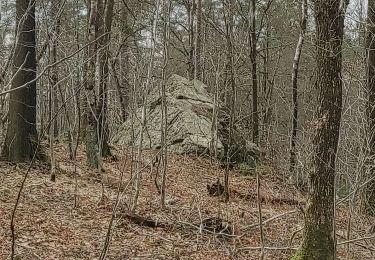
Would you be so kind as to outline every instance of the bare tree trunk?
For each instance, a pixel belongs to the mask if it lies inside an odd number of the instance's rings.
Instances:
[[[367,102],[366,106],[367,128],[367,143],[365,143],[366,153],[367,151],[366,168],[366,174],[365,176],[369,179],[373,177],[374,173],[375,144],[375,0],[368,0],[367,19],[367,42],[366,46],[367,58]],[[365,208],[367,212],[373,215],[375,214],[375,181],[371,181],[366,185],[365,190],[364,197],[364,201]]]
[[[261,95],[261,112],[259,117],[262,118],[261,128],[260,130],[262,134],[261,138],[260,139],[265,141],[267,138],[268,132],[267,134],[268,123],[269,117],[268,112],[271,111],[269,108],[271,102],[268,99],[269,76],[270,62],[270,52],[269,48],[270,36],[270,28],[268,19],[268,15],[264,15],[266,16],[265,21],[266,25],[265,26],[265,37],[263,47],[264,49],[262,57],[263,59],[263,81]]]
[[[257,168],[255,169],[256,173],[257,192],[257,199],[258,215],[259,229],[260,235],[261,251],[259,259],[262,260],[264,259],[265,251],[265,236],[263,227],[262,208],[262,201],[260,191],[260,187],[261,187],[259,170]]]
[[[132,87],[129,81],[129,57],[128,50],[129,48],[126,40],[129,36],[131,32],[131,29],[128,29],[126,34],[121,36],[120,56],[122,63],[121,65],[122,79],[119,78],[115,70],[115,60],[111,63],[114,79],[116,83],[116,86],[119,98],[121,109],[122,120],[125,122],[128,118],[129,114],[130,100],[131,91]],[[122,9],[123,9],[121,18],[123,23],[124,23],[123,28],[129,28],[129,23],[127,6],[126,6],[125,2],[122,2]]]
[[[54,24],[52,33],[51,54],[51,61],[52,63],[56,63],[57,59],[57,54],[58,44],[60,32],[60,27],[61,21],[59,11],[60,11],[61,1],[59,0],[54,0],[52,3],[52,17],[54,20],[55,16],[57,20]],[[58,97],[56,89],[57,84],[59,79],[58,75],[58,71],[59,69],[58,65],[56,65],[52,67],[51,83],[53,91],[51,98],[53,99],[53,107],[55,112],[59,111],[58,110]],[[57,117],[53,122],[54,127],[53,128],[53,132],[54,138],[57,138],[59,133],[58,124],[58,122]]]
[[[213,67],[215,67],[215,80],[214,99],[212,117],[211,132],[211,136],[212,136],[210,145],[211,147],[210,151],[211,153],[211,158],[218,158],[218,120],[220,108],[219,107],[220,92],[219,89],[219,81],[220,75],[219,68],[218,64],[212,64]]]
[[[72,132],[73,131],[72,127],[72,123],[71,119],[66,103],[66,99],[64,98],[62,90],[61,85],[57,85],[59,96],[60,94],[61,100],[62,106],[63,106],[68,127],[67,129],[68,139],[69,157],[71,159],[73,159],[74,155],[73,141],[74,139]],[[59,111],[57,109],[55,108],[54,107],[55,111]]]
[[[99,121],[98,134],[100,142],[101,148],[101,155],[106,157],[111,155],[110,149],[108,143],[108,127],[107,123],[108,89],[109,61],[110,55],[109,49],[110,39],[111,39],[110,35],[112,28],[114,1],[115,0],[107,0],[106,5],[104,10],[104,33],[106,34],[103,38],[101,46],[100,65],[100,75],[99,96],[99,100],[97,109],[97,113]]]
[[[3,157],[7,160],[15,162],[20,162],[32,160],[36,147],[37,136],[36,121],[36,82],[32,82],[26,87],[10,93],[8,123],[8,127],[2,153]],[[11,83],[11,88],[16,88],[36,79],[36,48],[35,15],[35,0],[16,0],[16,35],[18,38],[13,58],[13,69],[14,77]]]
[[[250,57],[252,68],[251,75],[252,73],[252,113],[253,141],[255,144],[259,144],[259,125],[258,102],[258,90],[257,67],[257,52],[256,48],[257,44],[256,25],[256,0],[251,0],[251,11],[250,15],[249,24],[251,24],[249,32],[250,33],[249,37],[250,43]]]
[[[164,49],[163,58],[162,81],[162,112],[161,135],[161,147],[162,151],[161,153],[160,160],[162,164],[162,173],[160,189],[161,201],[161,207],[164,208],[165,206],[165,197],[166,183],[167,161],[168,150],[167,141],[168,119],[166,97],[166,91],[165,87],[166,81],[166,76],[169,58],[169,50],[170,28],[170,14],[171,4],[169,0],[165,0],[165,10],[164,17],[165,21],[164,26]]]
[[[196,70],[195,65],[195,45],[194,47],[195,42],[194,37],[195,37],[194,30],[194,20],[195,14],[194,16],[195,10],[195,0],[189,0],[187,11],[188,11],[188,17],[189,17],[188,21],[189,25],[189,45],[188,70],[188,74],[189,80],[191,80],[195,78],[195,74]]]
[[[86,86],[85,86],[87,102],[86,103],[86,114],[85,121],[86,129],[85,134],[87,161],[90,167],[100,169],[101,160],[101,156],[106,156],[110,154],[109,148],[107,143],[108,137],[108,132],[106,124],[107,96],[108,62],[108,50],[106,45],[108,45],[113,13],[113,1],[107,1],[107,6],[103,6],[103,0],[91,0],[89,7],[90,12],[88,36],[90,41],[98,40],[89,46],[88,55],[88,60],[86,72]],[[99,69],[99,75],[96,74],[97,65]],[[97,92],[97,86],[99,89]]]
[[[50,155],[51,181],[55,181],[56,175],[56,171],[54,153],[54,146],[55,140],[58,136],[58,124],[57,115],[54,114],[58,112],[58,105],[57,90],[59,78],[58,73],[59,66],[57,64],[51,68],[50,85],[49,93],[50,91],[49,104],[49,110],[50,130],[49,134],[50,142]],[[57,62],[57,58],[58,40],[60,32],[60,17],[59,12],[60,6],[60,2],[61,1],[57,0],[52,1],[51,16],[52,19],[57,19],[53,27],[52,33],[52,37],[50,49],[50,63],[53,64]]]
[[[313,168],[310,174],[310,181],[311,185],[309,201],[305,216],[305,232],[302,246],[300,250],[297,254],[296,259],[315,259],[330,260],[335,259],[336,252],[335,243],[335,167],[340,129],[342,106],[342,80],[341,76],[342,68],[342,48],[344,20],[346,4],[336,0],[315,0],[314,5],[316,28],[316,45],[317,77],[316,86],[319,92],[318,96],[318,100],[320,104],[316,115],[315,128],[316,133],[313,139],[314,150],[312,162],[313,162]]]
[[[127,79],[123,80],[120,80],[115,67],[115,61],[114,61],[110,63],[111,67],[112,74],[116,85],[116,89],[119,97],[119,101],[121,109],[121,118],[124,123],[128,118],[129,114],[128,107],[129,109],[129,104],[130,98],[129,100],[131,86],[130,85]]]
[[[87,62],[85,70],[85,94],[86,98],[85,107],[85,115],[83,123],[85,128],[85,133],[84,133],[86,148],[87,163],[89,167],[94,168],[98,167],[97,149],[97,145],[96,124],[97,126],[94,110],[96,106],[95,79],[95,69],[97,46],[97,42],[96,42],[88,46],[87,57]],[[97,9],[97,0],[87,0],[88,8],[88,42],[92,42],[96,39],[97,18],[98,14]]]
[[[226,105],[229,107],[229,128],[228,141],[226,152],[226,168],[224,174],[224,193],[225,201],[228,202],[230,193],[229,188],[229,168],[231,163],[233,140],[234,125],[236,112],[235,113],[236,95],[236,83],[234,70],[234,66],[233,27],[233,20],[234,14],[235,4],[233,0],[228,0],[226,3],[226,14],[224,18],[225,20],[226,32],[227,54],[227,76],[229,79],[230,90],[225,94],[230,96],[226,100],[230,103]]]
[[[156,45],[157,29],[157,24],[159,17],[160,0],[156,0],[155,7],[155,11],[153,19],[152,32],[152,38],[151,40],[152,44],[150,54],[150,60],[148,65],[147,74],[143,95],[141,123],[139,142],[137,150],[136,169],[135,168],[136,174],[134,184],[134,195],[131,207],[132,212],[136,210],[137,205],[141,187],[142,173],[141,165],[140,165],[143,148],[143,139],[146,126],[147,118],[147,107],[146,109],[147,102],[147,98],[149,93],[151,81],[152,71],[154,67],[154,62]]]
[[[57,121],[55,117],[54,118],[54,114],[56,111],[54,107],[54,95],[52,94],[54,91],[53,86],[55,85],[50,84],[49,89],[49,120],[50,124],[49,133],[50,155],[50,180],[54,182],[56,178],[55,163],[54,154],[54,150],[55,134],[54,136],[55,130],[55,126],[54,121]]]
[[[303,0],[302,7],[302,16],[300,26],[301,26],[300,31],[298,42],[296,47],[295,54],[293,62],[292,83],[292,100],[293,106],[292,129],[291,144],[290,153],[290,173],[295,176],[296,160],[296,144],[297,140],[298,118],[298,78],[299,66],[302,48],[304,41],[307,25],[307,19],[308,11],[307,0]]]
[[[202,31],[202,0],[195,0],[197,1],[196,6],[196,19],[197,17],[196,26],[196,36],[195,57],[195,78],[199,80],[202,80],[202,70],[201,66],[202,60],[201,61],[202,45],[202,36],[203,38]]]

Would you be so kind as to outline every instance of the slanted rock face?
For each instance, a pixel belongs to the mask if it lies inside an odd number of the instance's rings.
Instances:
[[[168,150],[177,153],[183,153],[208,154],[212,149],[212,144],[216,144],[218,157],[225,162],[226,158],[222,141],[227,139],[224,136],[228,129],[219,129],[218,136],[213,136],[211,131],[212,125],[212,115],[214,107],[213,97],[206,91],[207,87],[201,82],[197,80],[189,81],[185,78],[177,75],[172,75],[166,83],[167,120],[168,124],[167,138]],[[146,106],[147,110],[147,121],[143,137],[143,148],[160,149],[162,112],[162,101],[160,89],[155,89],[149,96]],[[255,161],[259,158],[260,152],[256,145],[244,139],[241,134],[236,132],[232,145],[231,152],[231,164],[236,165],[242,163],[250,165],[254,165]],[[113,141],[119,145],[132,145],[132,120],[130,117],[121,127]],[[139,145],[140,138],[142,107],[136,111],[134,119],[134,145]]]
[[[180,153],[193,153],[204,154],[210,151],[213,137],[211,132],[212,122],[212,113],[214,106],[212,96],[208,93],[204,84],[197,80],[189,81],[187,79],[177,75],[172,75],[168,80],[166,85],[167,118],[168,124],[167,141],[169,151]],[[157,89],[149,95],[147,105],[147,120],[143,140],[143,145],[145,148],[160,149],[162,104],[160,89]],[[114,140],[119,145],[132,145],[132,120],[128,119],[121,127]],[[134,120],[134,144],[138,145],[140,141],[140,135],[142,108],[139,108],[136,112]],[[219,153],[223,153],[223,145],[219,139],[217,142],[217,149]]]

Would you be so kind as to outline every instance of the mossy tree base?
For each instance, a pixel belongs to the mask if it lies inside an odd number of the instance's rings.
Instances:
[[[311,250],[307,250],[307,249],[302,247],[302,248],[297,251],[291,258],[291,260],[333,260],[333,256],[332,258],[331,255],[324,254],[321,250],[314,250],[316,251]]]

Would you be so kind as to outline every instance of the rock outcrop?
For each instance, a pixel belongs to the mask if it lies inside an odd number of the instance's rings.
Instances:
[[[224,156],[224,145],[220,139],[220,132],[218,136],[213,136],[211,129],[212,127],[212,114],[214,107],[213,97],[207,92],[207,86],[197,80],[190,81],[183,77],[177,75],[173,75],[167,80],[166,87],[167,119],[168,125],[167,138],[168,150],[177,153],[184,153],[205,154],[209,153],[212,148],[212,139],[217,139],[216,143],[218,155],[223,158]],[[147,122],[145,128],[143,139],[143,148],[160,149],[161,131],[162,100],[161,96],[160,89],[156,89],[150,93],[146,106],[147,112]],[[119,145],[139,145],[140,138],[142,107],[137,110],[133,119],[133,128],[132,125],[132,119],[128,119],[121,127],[113,141]],[[248,154],[254,157],[258,157],[258,148],[248,141],[244,142],[237,142],[245,145],[239,145],[235,148],[242,159],[248,161]],[[132,138],[132,129],[134,129],[134,144]],[[242,152],[243,149],[249,149],[252,151]]]

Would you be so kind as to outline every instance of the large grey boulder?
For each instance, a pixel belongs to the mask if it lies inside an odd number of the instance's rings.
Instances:
[[[166,94],[168,127],[167,138],[168,150],[179,153],[196,153],[201,154],[210,152],[213,137],[211,129],[212,125],[213,98],[206,89],[208,87],[198,80],[189,81],[185,78],[177,75],[173,75],[166,81]],[[162,100],[160,89],[155,89],[148,97],[148,101],[146,105],[147,111],[147,122],[145,128],[143,139],[143,145],[145,148],[160,149],[161,131]],[[123,124],[114,139],[114,142],[120,145],[138,145],[140,142],[140,138],[142,107],[136,110],[134,121],[134,144],[132,138],[132,120],[130,119]],[[219,139],[217,142],[217,149],[219,153],[223,153],[224,146]]]
[[[211,129],[212,127],[212,115],[214,107],[213,97],[207,92],[207,86],[197,80],[190,81],[183,77],[176,75],[172,75],[166,83],[167,122],[168,122],[167,140],[168,150],[177,153],[183,153],[208,154],[212,149],[212,143],[216,144],[218,158],[226,162],[227,137],[228,128],[221,123],[219,127],[217,136],[213,136]],[[143,137],[143,148],[160,149],[161,133],[162,101],[160,88],[156,88],[150,94],[146,105],[147,115],[147,120]],[[259,159],[260,153],[259,148],[254,144],[245,139],[241,133],[236,129],[230,153],[231,163],[237,165],[241,163],[252,165]],[[137,109],[133,119],[128,119],[120,128],[113,141],[119,145],[139,145],[140,138],[142,107]],[[132,137],[132,129],[134,129],[134,141]],[[213,139],[217,141],[212,142]]]

